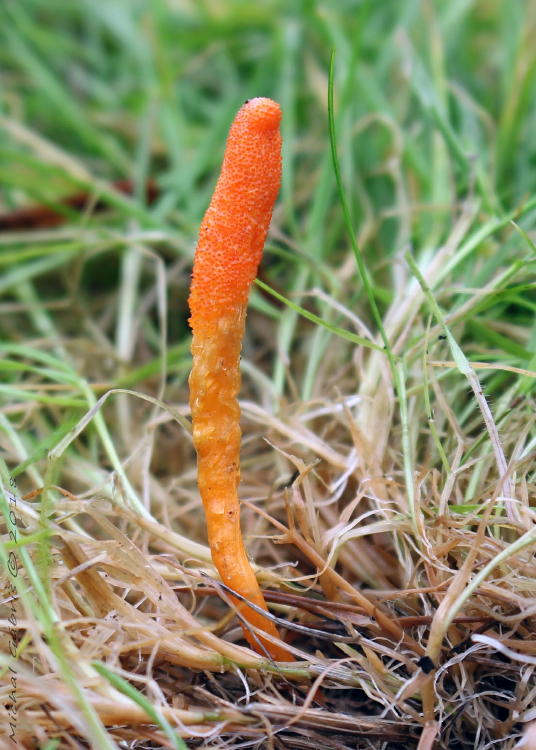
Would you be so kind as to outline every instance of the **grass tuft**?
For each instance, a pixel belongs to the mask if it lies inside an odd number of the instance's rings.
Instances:
[[[255,3],[242,1],[24,2],[6,4],[0,32],[0,314],[0,492],[2,581],[0,673],[2,747],[187,748],[515,748],[535,715],[536,375],[536,93],[536,14],[530,1],[433,0]],[[191,365],[187,299],[196,233],[216,182],[229,125],[245,98],[269,95],[283,106],[284,178],[257,284],[252,295],[243,350],[241,525],[270,611],[296,661],[278,665],[248,649],[236,613],[209,555],[191,437],[187,381]]]

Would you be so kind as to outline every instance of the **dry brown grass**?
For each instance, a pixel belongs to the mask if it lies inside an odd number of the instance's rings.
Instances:
[[[194,453],[188,431],[170,413],[122,392],[103,403],[104,421],[121,450],[129,489],[104,455],[95,463],[95,409],[90,410],[51,454],[62,461],[48,473],[55,483],[47,488],[48,520],[41,518],[43,489],[33,491],[17,504],[20,532],[27,536],[47,528],[46,544],[28,543],[27,555],[41,575],[57,623],[50,623],[58,642],[50,643],[39,602],[17,599],[19,651],[17,671],[19,741],[26,747],[56,736],[60,747],[70,747],[77,737],[96,742],[91,716],[105,727],[110,742],[173,747],[161,726],[94,668],[97,662],[131,682],[191,746],[347,747],[416,744],[427,719],[442,721],[441,745],[465,746],[471,733],[483,739],[514,736],[520,718],[530,713],[533,693],[535,565],[529,552],[534,532],[514,527],[497,507],[501,495],[498,472],[491,448],[462,465],[462,455],[480,433],[477,413],[467,429],[460,428],[439,375],[453,364],[434,330],[428,332],[422,294],[414,289],[384,318],[396,354],[419,336],[435,360],[426,367],[435,399],[435,429],[452,466],[443,474],[428,425],[422,419],[422,357],[415,358],[408,381],[408,430],[415,460],[414,512],[404,487],[403,428],[384,355],[356,348],[337,338],[330,341],[312,399],[281,402],[277,411],[267,389],[258,397],[271,350],[272,328],[259,313],[250,314],[243,410],[243,529],[273,613],[297,662],[280,666],[246,648],[226,591],[209,558],[201,503],[196,490]],[[520,519],[532,530],[530,499],[533,494],[530,400],[519,400],[511,405],[501,436],[510,476],[515,476]],[[12,424],[37,431],[57,406],[40,404],[37,397],[56,392],[64,398],[80,397],[79,386],[52,389],[42,365],[21,382],[35,398],[4,409]],[[72,362],[77,352],[91,351],[92,378],[101,392],[115,366],[104,348],[89,338],[68,339],[66,330],[80,314],[73,310],[55,321],[57,338],[41,344],[41,352],[61,347]],[[188,415],[185,384],[167,390],[166,400],[176,414]],[[8,462],[13,465],[23,458],[14,430],[1,438]],[[501,641],[517,654],[515,661],[497,651],[493,641],[473,642],[474,632]],[[132,495],[142,497],[150,497],[152,513],[132,507]],[[158,397],[158,378],[137,387]],[[431,748],[435,734],[430,724],[420,746]],[[460,504],[473,482],[473,510]],[[30,348],[13,354],[14,361],[31,362]],[[114,298],[94,298],[103,316]],[[431,653],[438,670],[427,677],[430,664],[418,660]],[[469,593],[468,586],[483,569],[488,573]],[[21,492],[32,486],[31,474],[20,482]],[[143,305],[155,293],[149,287],[138,303]],[[4,670],[4,693],[9,693],[9,672]],[[58,663],[58,645],[67,662]],[[19,580],[29,580],[22,566]]]

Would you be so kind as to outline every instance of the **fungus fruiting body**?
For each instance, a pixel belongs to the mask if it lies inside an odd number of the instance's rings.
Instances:
[[[241,383],[239,364],[249,293],[257,272],[281,178],[281,136],[279,130],[281,114],[279,106],[269,99],[257,98],[245,103],[238,113],[229,133],[222,169],[212,200],[203,220],[195,256],[190,298],[193,366],[189,381],[194,443],[198,459],[198,484],[206,515],[209,542],[214,563],[225,585],[267,612],[265,601],[246,553],[240,527],[240,508],[238,496],[241,435],[237,397]],[[246,622],[277,638],[278,634],[273,622],[235,599],[235,603]],[[245,636],[252,647],[260,653],[267,652],[276,660],[291,660],[285,649],[260,637],[261,646],[248,629],[244,628]]]

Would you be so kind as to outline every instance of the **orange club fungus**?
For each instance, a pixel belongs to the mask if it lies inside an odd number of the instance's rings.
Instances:
[[[241,532],[239,498],[241,430],[239,426],[240,410],[237,399],[241,383],[239,364],[250,288],[256,276],[281,179],[281,137],[279,129],[281,112],[278,104],[266,98],[256,98],[246,102],[237,114],[229,133],[222,169],[213,197],[202,222],[195,257],[189,302],[191,315],[193,365],[189,380],[194,443],[198,464],[198,484],[206,515],[209,545],[214,563],[224,583],[235,592],[267,612],[267,606],[245,550]],[[259,630],[276,638],[278,634],[273,622],[235,598],[234,603],[245,621]],[[267,653],[275,660],[288,661],[293,659],[287,650],[259,636],[257,641],[245,626],[244,633],[250,645],[259,653]]]

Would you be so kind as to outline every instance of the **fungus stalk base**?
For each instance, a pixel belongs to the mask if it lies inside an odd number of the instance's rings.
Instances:
[[[239,426],[240,410],[237,399],[241,383],[239,363],[245,324],[246,304],[235,309],[225,310],[214,328],[194,334],[192,344],[193,366],[189,381],[194,443],[198,458],[198,484],[207,519],[208,539],[214,563],[224,583],[251,602],[267,611],[266,604],[245,550],[240,525],[240,506],[238,496],[238,486],[240,479],[240,459],[241,431]],[[273,623],[237,600],[233,601],[246,621],[268,634],[278,637],[278,633]],[[264,648],[277,661],[288,661],[293,658],[283,649],[261,638]],[[258,653],[262,651],[250,632],[244,626],[244,634],[249,643]]]

